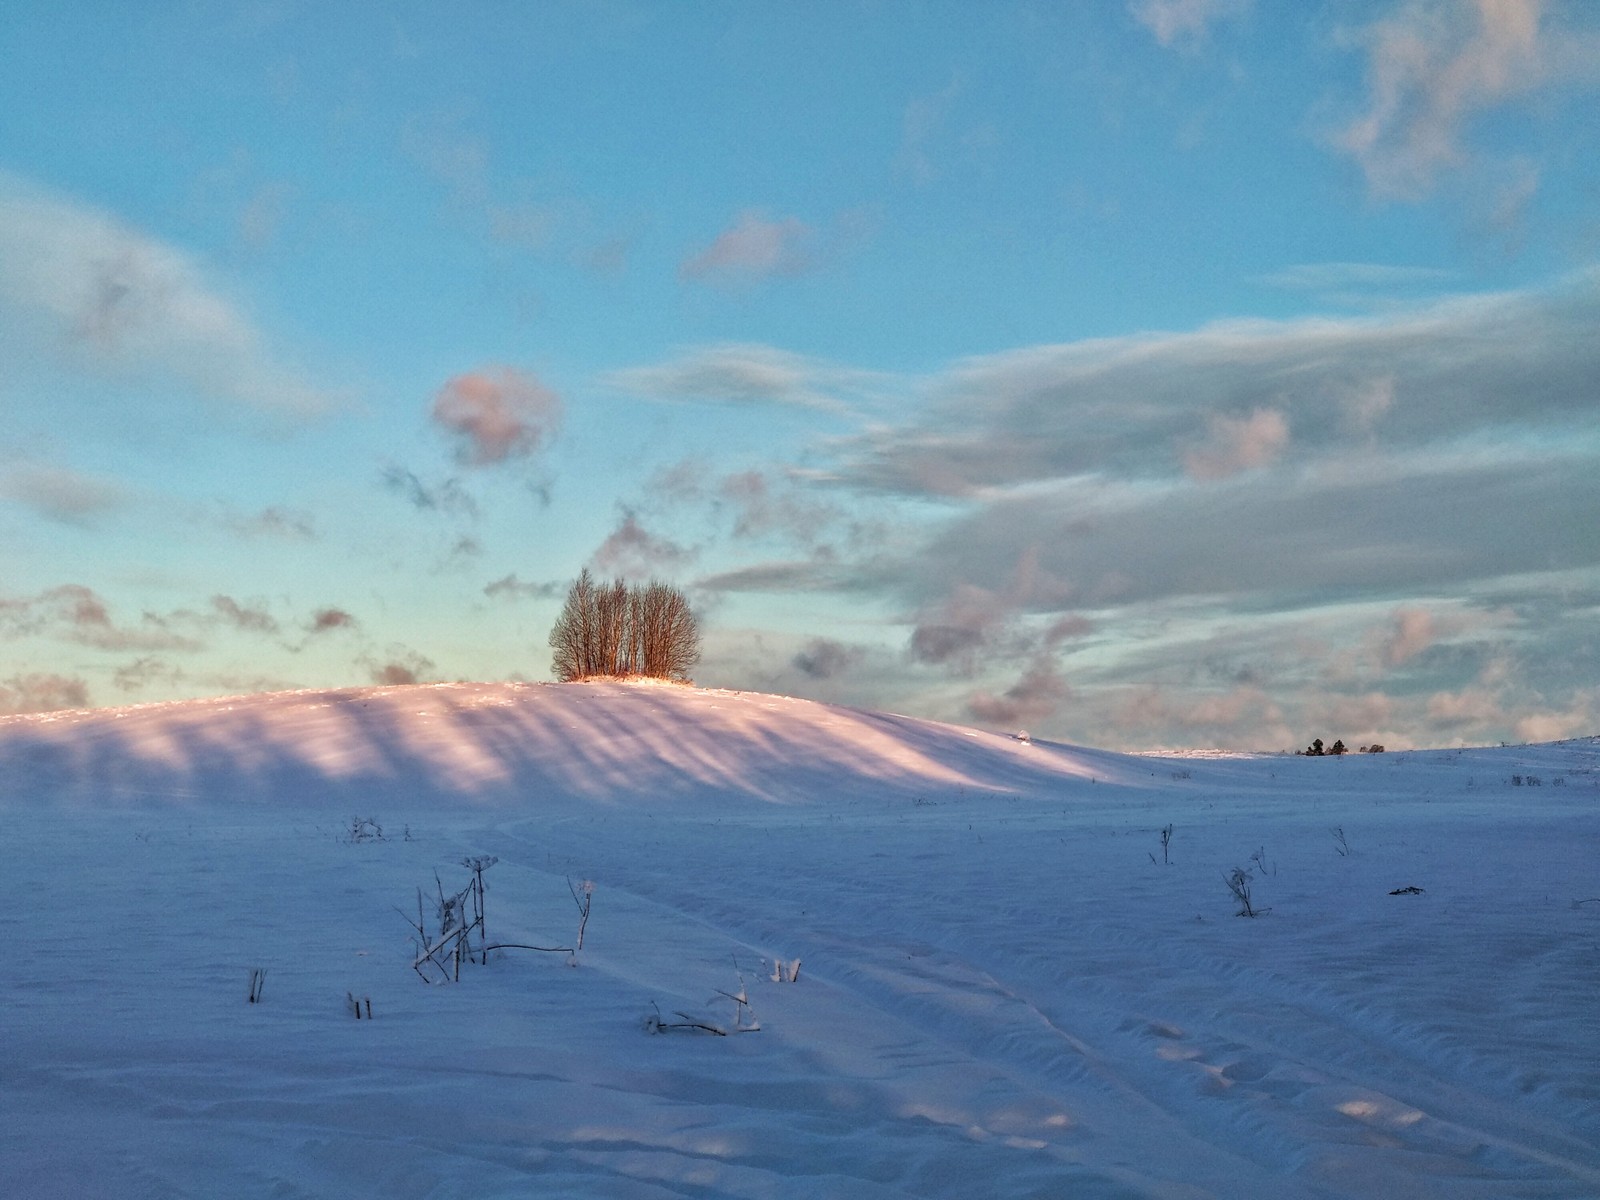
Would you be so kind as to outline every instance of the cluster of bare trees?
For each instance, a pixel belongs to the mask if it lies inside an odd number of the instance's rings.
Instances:
[[[570,588],[562,611],[549,636],[553,674],[562,681],[611,676],[644,676],[687,681],[689,669],[699,660],[701,637],[696,617],[682,591],[656,580],[644,585],[630,585],[620,578],[604,584],[596,583],[586,568]]]

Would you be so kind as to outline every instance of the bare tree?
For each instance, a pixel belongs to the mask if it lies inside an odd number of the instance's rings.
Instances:
[[[648,585],[634,592],[633,638],[638,672],[647,676],[670,679],[685,679],[700,655],[700,635],[697,620],[685,596],[677,589],[652,580]]]
[[[589,571],[585,568],[569,589],[564,606],[549,636],[549,643],[553,651],[552,670],[557,679],[564,681],[581,678],[595,673],[595,586]]]
[[[682,591],[657,581],[631,586],[621,579],[598,585],[585,568],[569,590],[566,602],[549,636],[553,673],[561,681],[607,676],[641,675],[683,681],[700,656],[700,634],[697,619]]]

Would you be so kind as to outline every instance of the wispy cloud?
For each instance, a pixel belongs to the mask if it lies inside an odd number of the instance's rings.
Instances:
[[[1275,418],[1260,418],[1233,431],[1255,436],[1256,454],[1275,447],[1281,467],[1337,458],[1354,411],[1365,411],[1389,450],[1436,447],[1507,424],[1529,429],[1586,431],[1593,403],[1590,381],[1600,373],[1600,348],[1586,332],[1600,317],[1600,272],[1578,273],[1548,290],[1451,298],[1375,317],[1223,322],[1189,333],[1155,334],[1034,348],[959,362],[929,384],[930,403],[917,419],[841,441],[834,478],[858,488],[911,497],[970,498],[997,490],[1078,479],[1129,480],[1170,478],[1197,444],[1217,435],[1217,424],[1266,410],[1280,415],[1294,440],[1278,439]],[[1377,407],[1350,406],[1360,395],[1383,399]]]
[[[513,600],[554,598],[564,594],[567,584],[555,582],[534,583],[520,580],[516,574],[512,573],[490,583],[482,589],[484,595],[492,599]]]
[[[195,614],[181,611],[164,615],[146,611],[137,622],[127,623],[116,620],[107,602],[96,591],[80,584],[66,584],[24,598],[0,598],[0,637],[18,638],[44,636],[105,651],[195,651],[204,644],[193,634],[202,623]]]
[[[381,481],[386,489],[401,496],[414,507],[420,510],[439,512],[476,519],[480,511],[476,500],[456,478],[447,478],[436,484],[426,484],[418,475],[406,468],[393,463],[382,466],[380,473]]]
[[[14,174],[0,172],[0,312],[9,308],[21,326],[44,330],[55,352],[93,370],[143,374],[180,383],[207,397],[281,415],[302,416],[330,408],[334,398],[285,363],[257,324],[219,288],[193,256],[90,205],[54,193]]]
[[[776,276],[801,274],[815,266],[816,229],[794,216],[770,218],[758,210],[745,210],[710,243],[683,261],[678,272],[683,279],[737,286]]]
[[[1466,144],[1469,125],[1476,116],[1556,84],[1575,83],[1591,87],[1600,81],[1600,38],[1592,28],[1553,29],[1544,0],[1409,0],[1359,35],[1368,56],[1366,110],[1339,133],[1336,144],[1359,162],[1373,196],[1413,201],[1428,194],[1442,175],[1463,165],[1472,155]]]
[[[694,560],[694,551],[665,537],[652,534],[645,529],[634,512],[625,510],[618,526],[605,540],[590,559],[590,564],[597,572],[637,579],[659,572],[668,572],[682,567]]]
[[[1250,10],[1252,0],[1131,0],[1127,8],[1134,19],[1148,30],[1162,46],[1186,45],[1204,39],[1214,25],[1223,20],[1239,18]]]
[[[313,541],[317,537],[314,517],[307,511],[280,506],[270,506],[252,514],[229,514],[223,517],[223,524],[237,535],[248,540],[268,538],[296,541]]]
[[[0,467],[0,498],[16,502],[53,521],[65,524],[84,525],[124,504],[129,495],[121,484],[106,478],[85,474],[69,468],[39,463],[19,463]]]
[[[840,366],[768,346],[753,344],[722,344],[693,349],[667,362],[612,371],[601,382],[622,391],[653,399],[709,403],[786,405],[832,412],[848,412],[885,389],[888,379],[879,373]]]

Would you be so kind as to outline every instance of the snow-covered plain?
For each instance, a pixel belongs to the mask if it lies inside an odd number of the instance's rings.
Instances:
[[[0,972],[0,1196],[23,1198],[256,1197],[1239,1197],[1572,1198],[1600,1196],[1600,742],[1304,759],[1127,757],[788,699],[655,685],[445,685],[283,695],[0,719],[0,867],[6,904]],[[484,875],[490,940],[570,945],[578,919],[568,881],[593,880],[593,911],[579,956],[511,950],[431,987],[411,969],[416,888],[463,887],[470,854],[499,858]],[[729,1036],[645,1030],[653,1011],[728,1026],[741,979],[761,1029]],[[1259,919],[1240,918],[1222,878],[1234,866],[1251,870]],[[386,840],[349,841],[352,816],[377,820]],[[774,960],[802,960],[798,982],[773,982]],[[253,969],[266,970],[261,1004],[246,1003]],[[372,1020],[353,1018],[347,995],[370,998]]]

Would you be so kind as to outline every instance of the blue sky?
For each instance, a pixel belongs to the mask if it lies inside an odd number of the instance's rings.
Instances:
[[[694,597],[707,634],[700,684],[784,692],[1114,747],[1292,748],[1317,736],[1397,746],[1554,739],[1600,728],[1600,21],[1593,6],[1518,0],[1387,0],[1294,4],[1223,0],[1042,3],[319,5],[10,4],[0,47],[0,712],[120,704],[246,691],[426,680],[548,678],[547,631],[576,572],[671,579]]]

